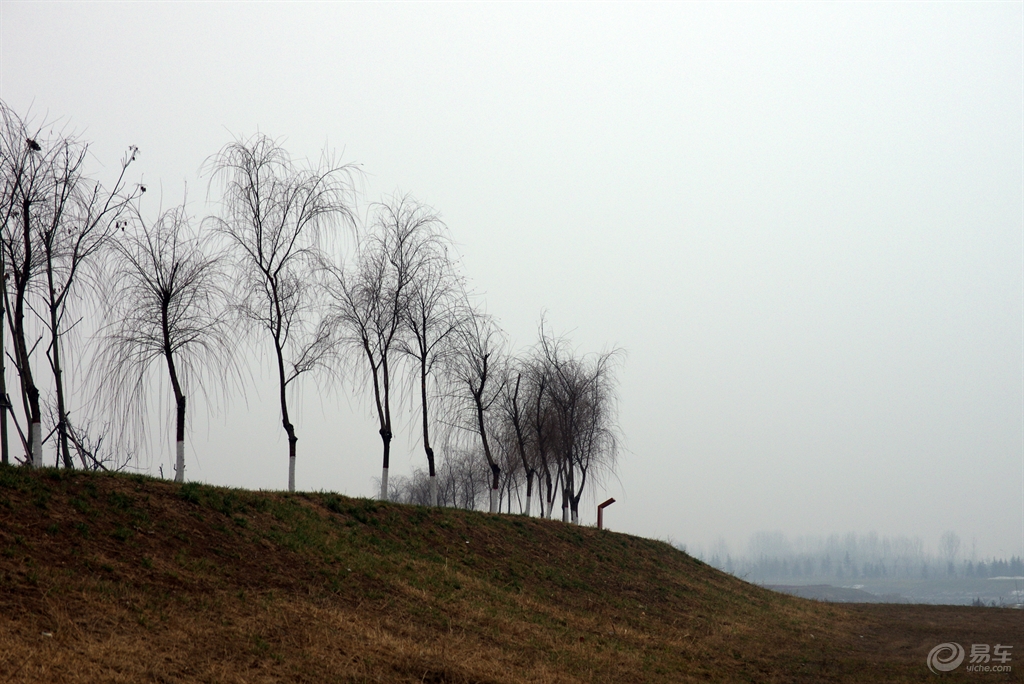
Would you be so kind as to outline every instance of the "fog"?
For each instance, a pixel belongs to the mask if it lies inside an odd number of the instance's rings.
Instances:
[[[280,139],[293,156],[316,158],[325,146],[362,168],[360,212],[384,194],[407,191],[439,210],[460,248],[465,274],[519,348],[533,343],[541,314],[585,352],[620,346],[629,354],[620,374],[620,426],[626,442],[616,476],[594,493],[582,521],[594,522],[594,500],[616,497],[604,518],[611,529],[709,547],[721,539],[737,550],[759,529],[822,537],[837,531],[919,539],[934,554],[947,529],[974,543],[980,557],[1024,555],[1024,380],[1022,195],[1022,6],[1018,3],[715,4],[580,4],[76,3],[4,2],[0,7],[0,98],[21,114],[59,122],[92,141],[92,171],[108,181],[129,143],[142,150],[135,171],[151,189],[143,209],[155,214],[188,198],[196,216],[210,211],[201,163],[233,138],[261,131]],[[288,454],[265,350],[253,350],[249,389],[215,411],[196,411],[188,450],[189,478],[233,486],[284,489]],[[300,393],[298,487],[372,496],[380,465],[379,440],[362,388],[307,381]],[[392,467],[399,474],[424,465],[414,426],[406,418],[393,442]],[[171,436],[164,434],[139,463],[151,473],[171,463]]]

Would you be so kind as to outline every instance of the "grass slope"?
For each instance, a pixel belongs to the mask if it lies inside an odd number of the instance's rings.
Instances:
[[[140,476],[119,476],[68,471],[0,468],[0,681],[23,682],[349,682],[651,682],[727,681],[731,682],[932,681],[925,663],[927,652],[940,642],[1011,644],[1024,660],[1024,615],[1019,611],[963,607],[823,604],[774,593],[730,577],[661,542],[538,519],[386,504],[325,493],[283,494],[175,484]],[[1018,681],[1019,673],[978,675],[961,671],[942,677],[954,681]]]

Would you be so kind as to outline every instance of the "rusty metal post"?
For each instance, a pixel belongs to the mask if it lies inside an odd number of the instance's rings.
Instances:
[[[597,515],[597,525],[598,529],[603,529],[603,509],[611,504],[615,503],[615,498],[610,498],[598,506]]]

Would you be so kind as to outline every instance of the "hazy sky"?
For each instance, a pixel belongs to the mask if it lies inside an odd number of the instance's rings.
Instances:
[[[186,181],[196,214],[206,212],[200,163],[235,136],[263,132],[282,139],[295,157],[316,157],[325,144],[364,169],[362,205],[400,189],[438,208],[460,245],[467,275],[518,346],[532,344],[541,312],[584,351],[619,345],[629,352],[621,377],[621,424],[626,444],[617,479],[596,495],[620,500],[605,516],[611,528],[705,546],[722,537],[737,551],[759,529],[794,535],[853,531],[920,536],[931,549],[948,529],[985,554],[1024,554],[1024,326],[1022,3],[612,4],[48,3],[0,2],[0,97],[20,113],[62,120],[94,142],[93,170],[111,180],[124,147],[136,143],[150,211],[180,203]],[[268,372],[261,387],[209,420],[200,410],[187,454],[189,477],[219,484],[280,489],[287,485],[287,449]],[[371,496],[381,447],[367,403],[348,386],[326,393],[310,382],[301,398],[297,486]],[[407,473],[425,461],[411,429],[402,426],[392,458],[393,472]],[[170,440],[151,465],[170,464]]]

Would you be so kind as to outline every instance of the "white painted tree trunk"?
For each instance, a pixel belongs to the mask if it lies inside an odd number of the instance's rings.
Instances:
[[[490,513],[499,513],[499,490],[491,488],[490,493]]]
[[[289,492],[295,492],[295,465],[296,457],[292,456],[289,459],[289,477],[288,475],[289,483]]]
[[[384,501],[388,501],[388,467],[383,467],[382,472],[381,483],[380,500]]]
[[[184,483],[184,472],[185,468],[184,459],[184,441],[176,441],[176,455],[175,476],[174,481],[177,483]]]
[[[570,515],[568,507],[563,507],[562,512],[562,521],[566,523],[570,522]]]
[[[42,448],[41,423],[32,423],[30,430],[30,439],[31,461],[30,466],[39,468],[43,466],[42,453]]]
[[[429,480],[429,495],[430,505],[436,507],[438,504],[438,493],[437,486],[436,475],[430,475]]]
[[[531,497],[529,494],[526,496],[525,509],[525,514],[528,518],[531,513]]]
[[[572,511],[571,516],[571,520],[573,524],[578,524],[578,512],[576,511]]]

